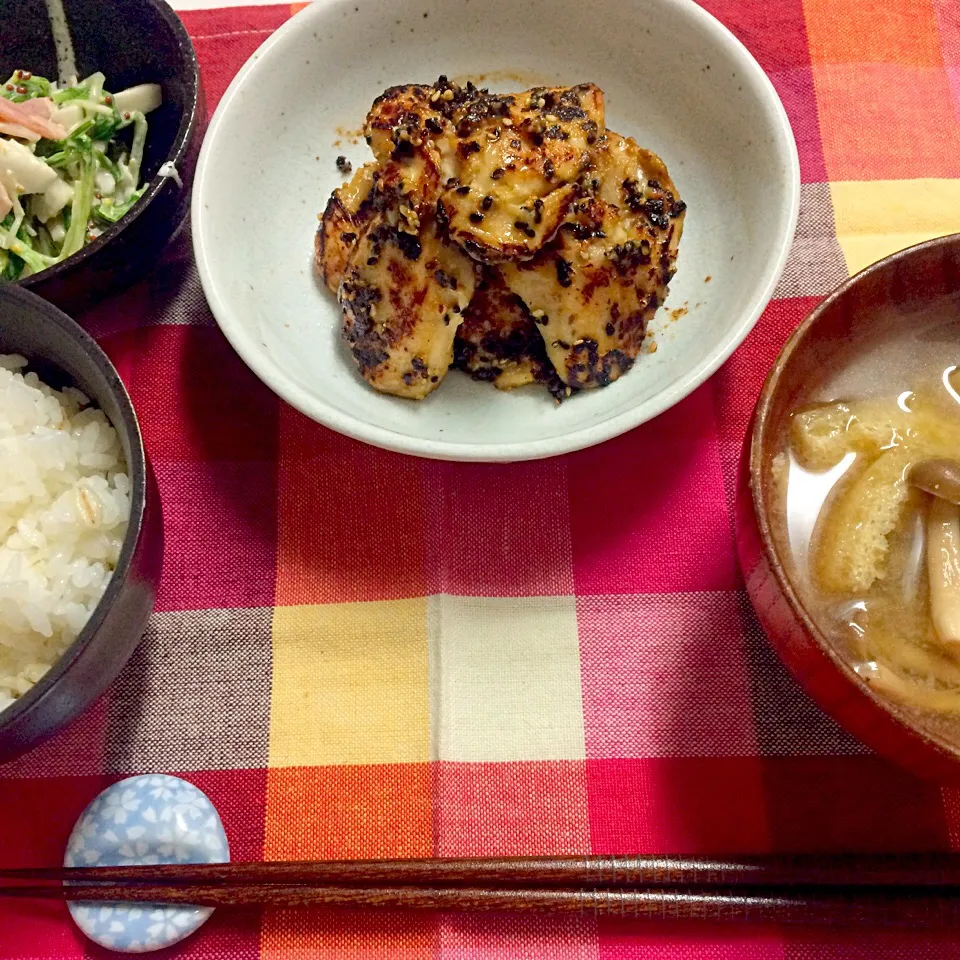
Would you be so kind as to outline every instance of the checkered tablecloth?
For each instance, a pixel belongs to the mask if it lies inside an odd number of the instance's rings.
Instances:
[[[735,563],[732,510],[735,466],[748,418],[766,371],[790,331],[832,286],[867,263],[910,243],[960,229],[960,4],[955,0],[708,0],[707,7],[742,39],[767,71],[785,103],[798,141],[804,185],[798,238],[778,294],[743,347],[710,382],[661,418],[596,449],[544,462],[491,466],[431,462],[384,453],[332,434],[281,403],[245,369],[214,325],[201,293],[186,236],[177,241],[150,280],[122,296],[89,321],[131,390],[164,497],[167,550],[157,612],[135,658],[102,702],[61,736],[0,771],[0,858],[4,865],[56,865],[78,812],[107,783],[138,771],[178,773],[204,789],[219,807],[236,859],[576,853],[938,850],[960,845],[960,793],[917,781],[869,753],[811,705],[770,652],[753,616]],[[575,919],[300,912],[216,916],[173,955],[185,958],[502,958],[508,960],[719,958],[960,957],[960,940],[911,934],[653,926]],[[241,63],[294,11],[285,5],[198,9],[203,0],[179,3],[201,59],[211,110]],[[75,931],[61,905],[0,906],[0,957],[25,959],[104,957]]]

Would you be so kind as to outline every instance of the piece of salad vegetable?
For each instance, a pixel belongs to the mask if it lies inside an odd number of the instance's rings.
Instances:
[[[161,104],[161,91],[157,84],[142,84],[113,95],[103,89],[105,78],[101,72],[63,86],[18,69],[0,89],[0,283],[27,277],[71,256],[128,212],[146,189],[140,182],[140,172],[148,129],[146,115]]]

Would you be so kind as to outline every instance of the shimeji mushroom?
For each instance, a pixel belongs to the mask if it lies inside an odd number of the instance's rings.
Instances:
[[[915,465],[910,472],[910,482],[915,486],[933,494],[927,521],[927,565],[930,588],[930,615],[937,634],[945,644],[960,644],[960,462],[948,459],[925,460]]]

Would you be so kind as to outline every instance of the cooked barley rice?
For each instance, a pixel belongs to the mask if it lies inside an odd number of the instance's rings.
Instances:
[[[91,407],[87,398],[76,389],[53,390],[26,369],[25,359],[15,355],[0,355],[0,710],[27,691],[53,665],[86,623],[105,589],[116,564],[130,514],[130,484],[118,435],[101,410]]]

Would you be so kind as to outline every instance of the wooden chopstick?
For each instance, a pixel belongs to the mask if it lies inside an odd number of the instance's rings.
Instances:
[[[419,909],[470,912],[506,911],[560,913],[662,921],[692,920],[815,925],[861,925],[922,928],[953,926],[960,924],[960,900],[951,894],[926,892],[903,895],[886,890],[765,890],[687,891],[680,889],[506,889],[470,888],[297,886],[291,885],[152,886],[83,884],[79,889],[60,886],[8,886],[0,888],[0,897],[190,904],[219,907],[261,906],[296,907],[308,906]]]
[[[820,887],[824,888],[881,887],[902,888],[960,887],[960,855],[953,853],[891,855],[769,855],[714,858],[667,856],[614,857],[610,856],[290,862],[265,862],[74,868],[23,868],[0,870],[0,883],[105,883],[172,886],[225,884],[232,885],[371,886],[375,887],[422,886],[441,888],[468,887],[637,889],[641,888]]]
[[[0,870],[0,897],[105,902],[179,903],[220,907],[259,906],[312,906],[480,911],[527,911],[666,920],[748,921],[782,924],[907,926],[960,926],[960,855],[949,853],[903,855],[694,857],[664,856],[616,857],[611,856],[194,864],[75,868],[24,868]]]

